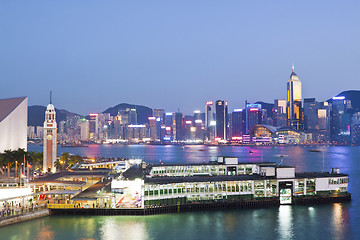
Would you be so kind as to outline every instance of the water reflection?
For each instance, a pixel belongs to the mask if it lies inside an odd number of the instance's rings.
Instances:
[[[117,218],[112,218],[108,217],[110,218],[105,218],[100,228],[100,238],[103,239],[110,239],[108,240],[117,239],[128,239],[145,240],[149,239],[149,235],[146,229],[146,226],[144,221],[136,221],[132,220],[128,221],[120,221],[119,222]]]
[[[279,207],[278,216],[278,229],[277,227],[279,238],[282,239],[293,239],[294,235],[293,223],[292,212],[292,206],[287,205],[283,205]]]
[[[335,203],[334,205],[333,203],[332,220],[332,230],[334,237],[334,239],[345,239],[349,232],[347,232],[349,229],[349,222],[347,209],[343,209],[343,204],[339,203]]]
[[[54,239],[54,233],[51,229],[50,226],[46,226],[42,228],[41,227],[41,231],[39,231],[36,237],[36,239],[41,240],[50,240]]]

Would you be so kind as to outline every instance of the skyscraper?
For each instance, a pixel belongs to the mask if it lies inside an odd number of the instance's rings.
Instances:
[[[56,115],[54,106],[50,98],[50,103],[47,107],[45,114],[44,129],[44,133],[43,154],[43,171],[46,172],[55,172],[55,164],[57,153],[57,130]]]
[[[351,100],[347,100],[344,96],[337,96],[332,98],[331,114],[330,123],[330,135],[331,141],[345,143],[349,143],[351,140],[350,132],[351,120]]]
[[[317,129],[316,130],[317,124],[317,116],[318,104],[315,98],[305,98],[304,101],[304,111],[303,109],[304,115],[304,130],[305,130],[314,134],[314,133]]]
[[[207,103],[206,101],[205,114],[205,139],[206,141],[210,141],[214,139],[215,137],[215,129],[214,110],[213,103],[212,101],[208,101]]]
[[[177,112],[175,114],[174,120],[173,130],[175,138],[176,141],[180,141],[184,140],[185,135],[184,130],[184,117],[183,113]]]
[[[254,125],[261,124],[262,122],[262,108],[261,104],[246,104],[246,133],[249,134],[251,129]]]
[[[220,100],[216,101],[216,138],[220,138],[224,140],[228,140],[228,102],[223,100]]]
[[[98,139],[99,131],[99,114],[95,113],[91,113],[93,114],[89,114],[89,132],[90,136],[89,138],[94,141],[96,141]]]
[[[276,126],[287,126],[287,116],[286,112],[287,108],[287,100],[276,99],[275,101],[274,99],[273,117],[273,125]]]
[[[301,83],[300,79],[294,71],[294,65],[292,68],[292,72],[288,80],[287,87],[287,116],[288,126],[292,126],[294,129],[298,130],[302,130],[303,128],[303,121],[302,102],[302,98]]]
[[[242,137],[242,135],[246,134],[246,111],[245,111],[242,109],[234,109],[234,110],[231,115],[231,137],[234,138],[234,137],[237,138]]]

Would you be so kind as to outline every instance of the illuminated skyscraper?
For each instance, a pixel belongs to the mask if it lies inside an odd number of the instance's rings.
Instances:
[[[274,99],[273,116],[273,125],[276,126],[287,126],[287,116],[286,112],[287,108],[287,100],[276,99],[275,101]]]
[[[294,71],[294,65],[292,68],[292,72],[289,78],[287,85],[287,118],[288,126],[290,126],[294,127],[294,129],[298,130],[302,130],[303,128],[303,119],[302,102],[302,98],[301,83],[300,79]]]
[[[345,143],[349,143],[351,139],[351,134],[350,130],[351,124],[351,112],[352,108],[351,104],[351,100],[347,100],[344,96],[337,96],[332,98],[331,110],[330,127],[330,135],[331,141]]]
[[[231,115],[231,137],[237,139],[235,138],[240,139],[238,138],[243,136],[242,135],[246,134],[246,111],[245,111],[242,109],[234,109],[234,110]]]
[[[220,138],[224,140],[228,140],[228,103],[227,101],[219,100],[217,101],[216,102],[216,138]]]
[[[246,133],[249,134],[251,129],[254,125],[261,124],[262,122],[262,108],[261,104],[246,104]]]
[[[43,154],[43,171],[46,172],[55,172],[55,164],[57,153],[57,130],[56,115],[54,105],[52,104],[51,97],[50,98],[50,103],[47,107],[45,114],[44,129],[44,133]]]

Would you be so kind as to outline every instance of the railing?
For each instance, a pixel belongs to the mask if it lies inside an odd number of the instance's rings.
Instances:
[[[76,208],[76,205],[74,204],[49,204],[48,203],[47,208],[52,209],[65,209]]]
[[[18,216],[20,216],[26,213],[30,213],[35,212],[39,210],[46,209],[46,205],[44,204],[45,205],[34,206],[29,208],[25,207],[17,208],[11,208],[4,209],[0,211],[0,220],[1,220]]]

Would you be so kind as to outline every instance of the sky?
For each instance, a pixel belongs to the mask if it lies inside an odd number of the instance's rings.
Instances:
[[[323,101],[345,90],[359,89],[359,77],[357,71],[360,65],[360,1],[299,1],[293,0],[255,1],[172,0],[96,1],[88,0],[36,1],[0,0],[0,99],[23,96],[29,96],[29,105],[47,105],[49,101],[49,91],[53,91],[53,104],[58,108],[85,115],[91,112],[101,112],[120,103],[127,103],[143,105],[153,108],[163,108],[167,111],[180,111],[190,115],[194,110],[204,110],[206,101],[228,100],[230,110],[244,107],[244,100],[272,102],[276,99],[286,99],[286,85],[293,65],[302,82],[303,98],[315,97],[319,101]]]

